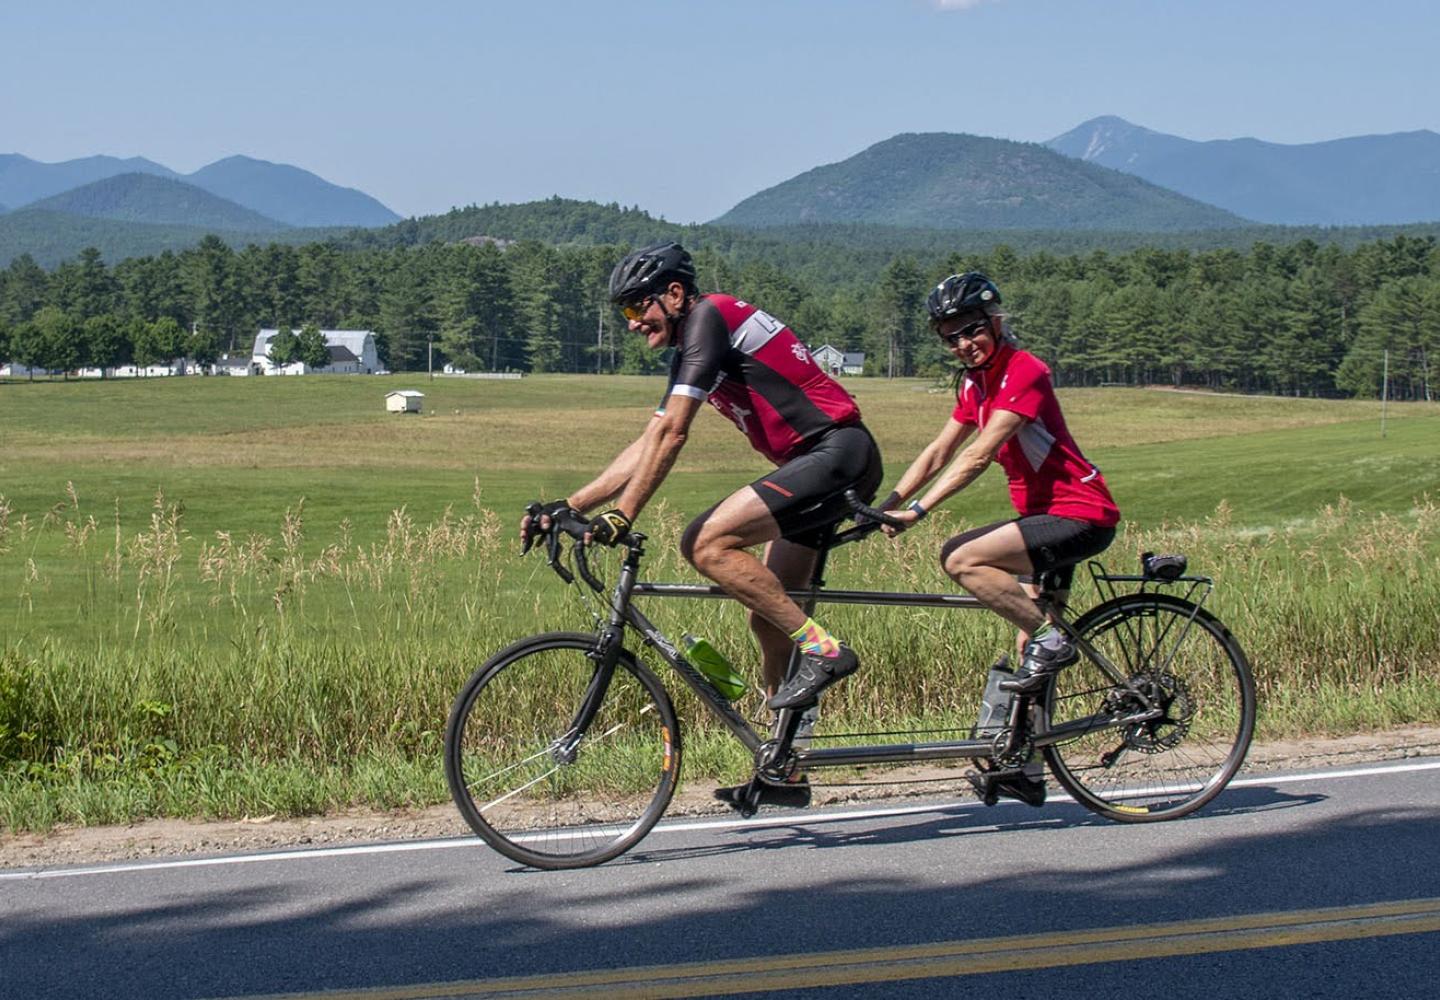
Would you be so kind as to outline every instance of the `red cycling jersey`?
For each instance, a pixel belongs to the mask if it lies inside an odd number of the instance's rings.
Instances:
[[[1047,514],[1071,518],[1106,527],[1119,523],[1119,511],[1100,472],[1084,456],[1068,430],[1054,392],[1049,368],[1033,354],[1003,345],[986,369],[968,374],[963,381],[952,419],[982,428],[996,409],[1012,411],[1027,419],[1021,429],[1001,446],[997,457],[1008,476],[1013,507],[1022,515]]]
[[[815,438],[835,427],[855,423],[861,418],[857,404],[845,389],[816,365],[805,346],[786,325],[752,305],[728,295],[712,294],[697,299],[680,329],[668,387],[657,412],[664,413],[665,400],[674,393],[708,401],[743,431],[755,449],[779,465],[806,451]]]

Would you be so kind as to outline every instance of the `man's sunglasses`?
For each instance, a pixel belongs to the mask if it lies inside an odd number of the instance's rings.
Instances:
[[[628,321],[638,321],[648,310],[651,303],[655,301],[656,296],[650,295],[642,299],[622,304],[619,309],[623,317]]]
[[[988,317],[969,324],[957,331],[948,334],[936,333],[939,337],[951,347],[957,347],[962,340],[973,341],[979,336],[990,332],[990,321]]]

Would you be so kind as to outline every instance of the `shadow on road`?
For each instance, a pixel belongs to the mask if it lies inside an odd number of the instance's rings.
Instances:
[[[1204,813],[1177,823],[1131,826],[1107,823],[1066,802],[1039,809],[963,805],[861,825],[765,817],[752,828],[713,831],[704,847],[649,847],[598,870],[506,876],[488,852],[457,850],[212,869],[182,892],[158,872],[47,882],[43,899],[56,907],[95,892],[115,893],[104,916],[70,917],[11,906],[0,895],[0,997],[189,997],[362,987],[861,947],[1083,928],[1440,895],[1440,867],[1430,862],[1440,810],[1399,805],[1336,817],[1323,797],[1254,786],[1231,791]],[[1190,959],[1166,961],[1164,998],[1187,996]],[[1017,995],[1046,996],[1055,970],[1007,974],[1029,978]],[[800,866],[800,853],[859,847],[816,865]],[[358,881],[381,863],[391,866],[378,888],[356,890]],[[1032,849],[1044,860],[997,872],[1004,860]],[[929,870],[919,874],[900,863],[922,850]],[[1293,813],[1286,828],[1262,820],[1279,810]],[[1057,831],[1103,828],[1062,839]],[[40,883],[8,884],[5,895]]]

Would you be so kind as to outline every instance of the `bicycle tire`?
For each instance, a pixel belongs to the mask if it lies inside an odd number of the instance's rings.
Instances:
[[[1216,617],[1191,602],[1167,594],[1143,593],[1118,596],[1090,610],[1075,623],[1076,631],[1131,677],[1147,684],[1167,708],[1163,718],[1124,727],[1106,723],[1076,738],[1044,747],[1044,756],[1058,782],[1084,807],[1119,822],[1155,822],[1178,818],[1200,809],[1222,791],[1242,765],[1252,737],[1255,718],[1255,689],[1249,662],[1235,638]],[[1079,662],[1057,674],[1050,686],[1047,705],[1052,728],[1073,720],[1125,711],[1126,689],[1117,686],[1084,655]]]
[[[495,850],[517,862],[545,870],[588,867],[616,858],[642,839],[665,812],[677,784],[681,757],[680,734],[673,706],[659,679],[630,653],[622,648],[606,696],[572,760],[555,749],[555,741],[569,730],[597,664],[588,655],[596,646],[595,634],[554,632],[522,639],[496,654],[472,674],[453,705],[445,734],[445,769],[453,800],[470,827]]]

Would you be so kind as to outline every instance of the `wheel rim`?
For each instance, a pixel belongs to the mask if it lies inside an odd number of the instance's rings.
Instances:
[[[601,708],[578,746],[564,740],[596,667],[587,655],[594,640],[576,639],[523,651],[486,670],[463,698],[461,714],[452,726],[448,763],[457,804],[473,828],[493,846],[514,859],[548,868],[598,863],[622,852],[645,834],[668,804],[678,763],[669,706],[622,662],[617,666]]]
[[[1236,643],[1213,618],[1176,599],[1151,596],[1132,599],[1078,627],[1084,636],[1101,653],[1147,691],[1164,712],[1156,719],[1098,729],[1047,749],[1047,757],[1058,779],[1082,804],[1119,820],[1169,819],[1195,810],[1219,793],[1243,761],[1253,726],[1254,702],[1248,667]],[[1085,659],[1058,675],[1051,698],[1052,726],[1103,713],[1135,714],[1135,698],[1111,683],[1094,663]]]

